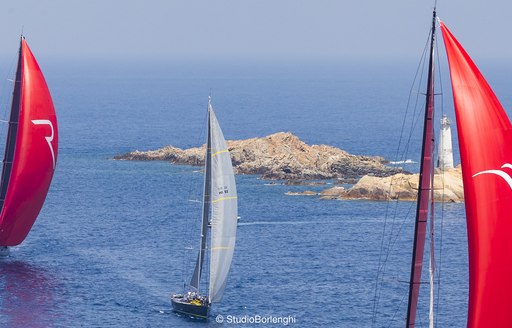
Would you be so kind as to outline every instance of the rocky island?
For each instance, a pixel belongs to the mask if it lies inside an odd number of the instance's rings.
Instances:
[[[283,184],[291,186],[303,185],[316,186],[325,184],[322,180],[335,180],[335,186],[319,192],[307,190],[286,192],[287,195],[308,196],[318,196],[322,199],[351,199],[416,201],[419,175],[405,172],[400,168],[387,166],[384,158],[377,156],[368,156],[354,155],[338,148],[326,145],[308,145],[290,132],[280,132],[265,137],[242,140],[227,141],[235,173],[260,175],[263,179],[274,180],[286,180]],[[113,157],[118,160],[152,161],[156,160],[167,161],[174,164],[199,166],[204,165],[205,144],[200,147],[185,149],[169,146],[160,149],[147,151],[135,151]],[[455,202],[463,202],[463,191],[461,170],[460,165],[454,169],[436,170],[434,196],[436,201]]]
[[[265,137],[242,140],[227,141],[235,172],[239,174],[254,174],[261,175],[263,179],[302,180],[345,179],[356,179],[364,176],[385,177],[400,173],[402,169],[388,166],[384,158],[376,156],[369,156],[353,155],[335,147],[324,145],[308,145],[290,132],[280,132]],[[205,145],[184,150],[172,146],[168,146],[160,149],[147,151],[135,151],[113,157],[117,160],[137,160],[141,161],[160,160],[168,161],[174,164],[203,166],[204,161]]]

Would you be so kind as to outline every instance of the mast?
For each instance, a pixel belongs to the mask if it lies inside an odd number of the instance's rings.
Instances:
[[[435,34],[436,12],[434,7],[432,22],[429,63],[427,85],[424,124],[421,162],[420,167],[419,185],[417,203],[414,240],[409,288],[408,309],[407,313],[406,328],[414,327],[415,323],[418,298],[421,281],[421,274],[423,262],[427,222],[429,211],[429,203],[433,177],[433,161],[434,139],[433,123],[434,109],[434,50]],[[431,219],[433,219],[433,213],[431,213]]]
[[[203,193],[203,203],[200,245],[198,257],[193,275],[190,284],[193,287],[199,292],[199,288],[201,275],[206,249],[207,236],[209,217],[209,211],[211,195],[211,134],[210,110],[211,102],[211,96],[208,100],[207,121],[207,138],[205,160],[204,190]]]
[[[0,185],[0,213],[3,209],[6,195],[10,179],[10,173],[11,173],[16,145],[16,140],[21,103],[20,99],[21,99],[22,67],[22,41],[24,37],[21,37],[17,68],[14,83],[14,87],[9,122],[6,145],[4,156],[1,180]]]

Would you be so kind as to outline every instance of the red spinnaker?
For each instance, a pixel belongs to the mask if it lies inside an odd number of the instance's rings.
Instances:
[[[54,172],[58,151],[58,131],[56,115],[50,93],[40,68],[23,37],[21,43],[19,60],[13,96],[13,102],[1,183],[4,189],[3,202],[0,215],[0,246],[12,246],[20,244],[26,237],[35,221],[44,203]]]
[[[468,233],[470,286],[469,291],[468,327],[512,327],[512,310],[511,306],[512,286],[512,126],[503,108],[492,90],[469,56],[447,28],[441,22],[441,27],[449,61],[456,115],[462,168]]]

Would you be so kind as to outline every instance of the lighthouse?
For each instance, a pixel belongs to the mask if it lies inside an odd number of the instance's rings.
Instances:
[[[452,139],[450,121],[446,115],[443,115],[441,122],[438,149],[438,157],[437,168],[444,170],[449,169],[454,167],[453,162]]]

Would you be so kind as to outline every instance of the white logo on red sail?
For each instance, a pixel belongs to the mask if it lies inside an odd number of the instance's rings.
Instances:
[[[493,174],[497,175],[501,177],[507,182],[511,189],[512,189],[512,177],[508,174],[501,170],[487,170],[485,171],[479,172],[473,175],[473,177],[475,177],[482,174]],[[507,168],[512,169],[512,164],[505,163],[501,168]]]
[[[51,134],[50,136],[46,136],[45,138],[49,146],[52,157],[53,169],[55,169],[55,158],[54,151],[52,146],[52,142],[54,137],[54,130],[52,122],[48,120],[32,120],[31,122],[36,125],[49,125],[51,129]]]

